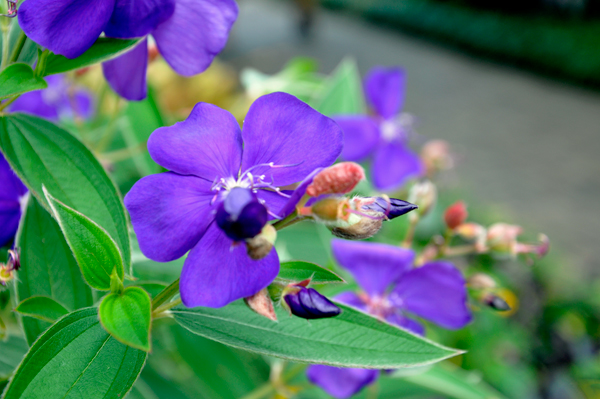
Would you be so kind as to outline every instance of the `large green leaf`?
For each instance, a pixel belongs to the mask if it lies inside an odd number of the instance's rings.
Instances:
[[[76,211],[57,200],[43,187],[46,198],[79,265],[86,282],[92,287],[99,290],[111,290],[111,276],[114,270],[122,282],[124,278],[124,271],[122,259],[116,244],[105,230],[84,215]]]
[[[34,296],[48,296],[70,310],[91,306],[93,302],[92,290],[85,282],[75,259],[58,225],[48,212],[43,208],[35,198],[31,197],[21,223],[21,227],[17,236],[16,245],[20,250],[21,265],[16,285],[17,300],[22,301]],[[50,323],[30,318],[23,318],[22,322],[27,342],[31,345],[40,334],[49,327]]]
[[[353,59],[344,59],[332,74],[325,84],[321,95],[315,107],[318,111],[328,116],[343,114],[364,114],[366,111],[361,79],[356,63]]]
[[[133,48],[141,40],[137,39],[124,40],[109,38],[99,38],[91,48],[82,55],[74,59],[70,59],[63,56],[52,53],[48,56],[45,71],[45,75],[49,75],[61,73],[82,68],[106,61],[119,56]]]
[[[114,337],[121,342],[133,347],[146,351],[150,351],[150,331],[152,307],[150,298],[147,292],[139,287],[128,287],[121,293],[112,293],[103,298],[102,302],[99,308],[99,314],[100,320],[104,328]]]
[[[123,398],[129,391],[138,377],[146,360],[146,353],[122,344],[113,338],[103,329],[98,320],[96,308],[86,308],[69,314],[57,322],[36,341],[20,365],[5,391],[3,399],[76,398],[96,399],[115,398]]]
[[[176,321],[192,332],[234,347],[294,361],[325,364],[336,366],[387,369],[430,364],[461,353],[410,333],[346,306],[340,305],[342,311],[341,315],[331,318],[314,320],[309,323],[304,319],[290,316],[282,309],[277,310],[279,322],[275,323],[250,311],[241,300],[219,309],[205,308],[186,309],[180,308],[172,311]]]
[[[100,164],[88,149],[68,132],[45,120],[33,116],[18,114],[0,117],[0,148],[13,169],[42,204],[47,207],[47,202],[42,192],[42,184],[56,198],[70,207],[85,215],[106,230],[119,246],[126,269],[130,266],[131,253],[126,216],[124,206],[114,185]]]
[[[22,301],[14,310],[16,312],[24,316],[35,318],[51,323],[53,323],[61,317],[69,313],[69,311],[62,305],[51,298],[43,296],[33,296]]]
[[[28,64],[18,63],[9,66],[0,73],[0,100],[5,99],[31,91],[43,89],[47,88],[47,84],[43,78],[35,76],[33,70]]]
[[[295,282],[299,282],[306,279],[311,278],[311,282],[314,284],[341,283],[345,282],[342,278],[333,272],[313,263],[299,261],[281,262],[279,273],[277,277],[277,280],[288,283]]]
[[[22,338],[12,335],[5,341],[0,339],[0,380],[6,379],[11,375],[27,352],[28,348],[27,343]]]

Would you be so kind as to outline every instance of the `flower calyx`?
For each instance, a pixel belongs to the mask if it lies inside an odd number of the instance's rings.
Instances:
[[[258,314],[276,322],[278,321],[277,316],[274,309],[274,306],[268,291],[266,287],[257,293],[249,297],[244,298],[246,305],[252,310]]]

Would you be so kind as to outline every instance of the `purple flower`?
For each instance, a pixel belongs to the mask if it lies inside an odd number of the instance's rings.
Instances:
[[[265,220],[255,199],[273,215],[279,216],[289,199],[278,192],[278,188],[302,181],[317,168],[331,165],[342,151],[342,132],[334,121],[322,115],[291,95],[283,93],[274,93],[260,98],[251,106],[241,131],[235,118],[228,112],[210,104],[198,103],[186,121],[158,129],[152,134],[148,142],[148,149],[153,159],[171,172],[145,177],[136,183],[125,199],[142,252],[151,259],[165,262],[179,258],[189,251],[181,276],[180,290],[183,303],[189,307],[200,306],[221,307],[235,300],[253,295],[269,284],[277,275],[279,268],[277,253],[273,250],[265,257],[254,261],[247,254],[243,238],[253,234]],[[232,227],[223,221],[234,222],[240,218],[248,218],[240,226]]]
[[[203,72],[210,64],[215,56],[224,48],[230,30],[237,17],[238,11],[236,3],[232,0],[26,0],[19,9],[19,23],[28,37],[45,48],[69,58],[76,58],[92,46],[103,31],[107,37],[120,38],[137,38],[152,35],[161,54],[176,72],[188,76]],[[145,39],[131,51],[104,64],[104,73],[111,86],[122,96],[131,100],[142,100],[146,95],[146,70],[148,59],[147,40]]]
[[[421,175],[425,171],[424,166],[418,155],[411,150],[408,144],[412,133],[413,118],[409,115],[400,113],[404,102],[404,94],[406,83],[406,72],[399,68],[392,68],[374,67],[365,79],[365,93],[368,102],[374,112],[374,116],[344,115],[333,117],[343,130],[345,135],[345,144],[342,155],[342,159],[350,161],[360,161],[368,157],[372,158],[372,167],[373,183],[376,188],[383,191],[390,191],[398,188],[404,184],[407,179]]]
[[[368,313],[420,335],[424,335],[424,327],[418,322],[406,316],[408,313],[421,317],[449,329],[460,329],[472,320],[467,304],[466,282],[459,270],[450,263],[443,261],[434,261],[418,267],[413,266],[415,253],[411,250],[384,244],[338,240],[333,240],[332,247],[334,256],[340,265],[350,271],[364,292],[358,295],[353,292],[345,292],[337,296],[336,300]],[[375,380],[376,376],[369,379],[365,370],[362,374],[354,369],[339,369],[326,366],[310,366],[307,372],[310,380],[336,398],[347,398]],[[330,369],[324,373],[324,367]]]
[[[56,122],[61,118],[70,118],[79,117],[87,119],[93,115],[93,98],[90,92],[84,89],[76,88],[70,84],[66,78],[62,75],[54,75],[44,78],[49,86],[45,89],[26,93],[22,95],[10,105],[9,110],[12,112],[22,112],[34,115]]]
[[[21,203],[22,199],[27,193],[27,189],[12,170],[3,155],[0,152],[0,247],[9,243],[14,237],[16,233],[21,215]]]

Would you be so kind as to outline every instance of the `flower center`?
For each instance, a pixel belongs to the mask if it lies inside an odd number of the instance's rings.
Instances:
[[[363,302],[367,305],[368,313],[373,315],[382,319],[386,319],[387,317],[395,312],[395,309],[391,302],[388,300],[387,295],[370,297],[365,293],[361,293],[359,296]]]
[[[402,113],[391,119],[385,120],[381,122],[380,127],[381,137],[388,142],[399,140],[406,142],[415,134],[414,127],[415,123],[415,119],[413,115],[406,113]]]

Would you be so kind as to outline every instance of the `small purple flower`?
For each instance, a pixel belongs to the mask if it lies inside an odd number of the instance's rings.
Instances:
[[[45,89],[26,93],[22,95],[10,105],[9,110],[12,112],[22,112],[34,115],[56,122],[61,118],[71,118],[78,117],[86,119],[90,118],[93,114],[93,98],[90,92],[81,88],[77,88],[70,84],[66,78],[62,75],[55,75],[44,78],[49,86]]]
[[[413,266],[415,253],[411,250],[384,244],[338,240],[333,240],[332,247],[334,256],[340,265],[350,271],[364,292],[358,295],[353,292],[345,292],[337,296],[336,300],[368,313],[420,335],[424,334],[424,327],[418,322],[410,318],[405,314],[410,313],[428,320],[448,329],[460,329],[472,320],[467,304],[466,282],[459,270],[450,263],[443,261],[430,262],[418,267]],[[347,398],[375,380],[378,374],[371,378],[366,378],[366,371],[362,374],[354,369],[339,369],[327,366],[310,366],[307,372],[310,380],[336,398]],[[324,372],[324,368],[328,368],[329,372]]]
[[[159,51],[175,71],[182,75],[189,76],[203,72],[225,45],[231,28],[237,17],[238,9],[234,0],[26,0],[19,9],[19,23],[28,37],[45,48],[69,58],[76,58],[92,46],[103,31],[107,37],[120,38],[141,38],[151,34],[156,42]],[[136,48],[121,56],[104,64],[104,73],[109,83],[120,95],[130,100],[142,100],[146,95],[146,71],[148,60],[147,40],[145,38]]]
[[[143,253],[150,259],[166,262],[179,258],[189,251],[181,276],[180,291],[183,302],[188,307],[202,306],[221,307],[235,300],[253,295],[269,284],[277,275],[279,268],[277,253],[273,250],[264,258],[255,261],[248,256],[243,239],[259,231],[265,221],[262,209],[266,208],[273,218],[288,211],[290,198],[279,192],[279,188],[302,181],[317,168],[331,165],[340,154],[342,146],[342,132],[334,121],[322,115],[290,94],[274,93],[257,99],[248,111],[242,131],[232,114],[211,104],[198,103],[186,121],[155,130],[148,142],[148,150],[155,161],[171,171],[146,177],[137,182],[124,199]]]
[[[9,243],[15,236],[21,216],[21,204],[22,200],[27,193],[27,189],[10,167],[4,156],[0,152],[0,247]]]
[[[425,169],[423,164],[418,155],[411,150],[408,144],[413,131],[413,117],[407,114],[400,113],[404,102],[404,94],[406,83],[406,72],[399,68],[392,68],[374,67],[366,77],[364,86],[366,98],[374,113],[374,116],[342,115],[333,117],[343,130],[345,135],[345,144],[341,159],[349,161],[360,161],[368,157],[372,157],[372,167],[373,183],[376,188],[383,191],[391,191],[403,185],[407,179],[421,175]]]

